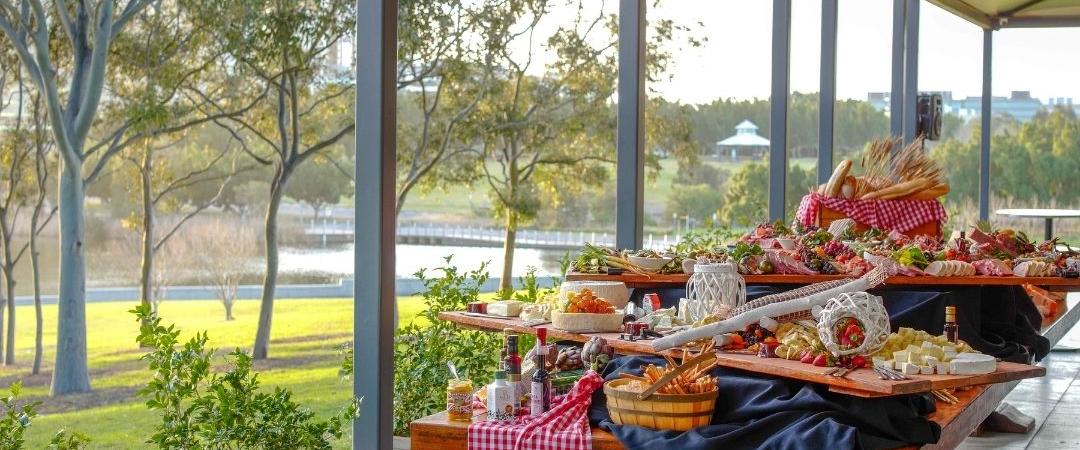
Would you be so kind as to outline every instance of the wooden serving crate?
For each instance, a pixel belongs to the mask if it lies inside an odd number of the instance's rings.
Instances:
[[[942,235],[941,223],[937,221],[931,221],[922,224],[903,233],[909,236],[928,235],[940,238]],[[820,207],[817,220],[817,226],[823,228],[828,228],[832,222],[842,219],[848,218],[843,212],[831,209],[824,206]],[[855,231],[865,231],[870,227],[856,220]]]

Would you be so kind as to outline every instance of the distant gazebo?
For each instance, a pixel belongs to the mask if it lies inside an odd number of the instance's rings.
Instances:
[[[730,153],[730,159],[735,160],[742,156],[757,158],[761,157],[768,151],[770,144],[769,140],[757,134],[759,127],[749,120],[744,120],[735,127],[736,134],[723,140],[716,142],[715,147],[717,158],[722,158],[725,153]]]

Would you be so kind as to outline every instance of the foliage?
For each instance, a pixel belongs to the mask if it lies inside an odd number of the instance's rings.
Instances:
[[[497,366],[500,342],[500,334],[465,330],[449,322],[438,319],[438,314],[443,311],[464,310],[468,303],[477,299],[481,287],[488,278],[485,264],[475,271],[461,272],[451,264],[453,257],[445,257],[446,266],[433,270],[434,276],[423,270],[414,275],[424,284],[423,300],[426,307],[419,315],[429,323],[422,325],[412,323],[400,328],[395,335],[394,430],[396,435],[409,435],[409,422],[445,409],[445,388],[450,377],[446,366],[446,362],[454,362],[460,372],[477,386],[486,385]]]
[[[1031,120],[1018,126],[1015,131],[1005,131],[992,137],[991,189],[994,194],[1010,201],[1017,201],[1028,207],[1075,204],[1080,198],[1080,179],[1075,175],[1080,172],[1080,120],[1071,109],[1057,108],[1048,112],[1040,112]],[[978,201],[979,172],[980,130],[976,125],[967,140],[945,140],[931,150],[931,155],[943,168],[951,190],[946,198],[948,203],[961,204],[967,201]]]
[[[41,402],[36,402],[20,404],[17,401],[22,388],[22,382],[15,382],[9,386],[10,395],[0,399],[0,404],[3,410],[3,416],[0,416],[0,448],[7,450],[18,450],[24,448],[25,443],[24,434],[38,414],[36,408]],[[79,433],[68,434],[65,430],[59,430],[50,441],[49,450],[75,450],[84,448],[88,440],[85,436]]]
[[[700,253],[705,252],[713,252],[719,249],[726,250],[726,243],[741,235],[726,227],[711,227],[694,230],[683,235],[674,249],[677,254],[688,256],[695,256]]]
[[[289,184],[287,191],[288,196],[313,208],[315,218],[318,218],[323,208],[328,206],[332,207],[340,202],[342,198],[352,193],[353,189],[351,175],[342,167],[337,166],[336,163],[317,154],[312,162],[299,167],[294,178]]]
[[[724,201],[724,193],[717,187],[707,184],[685,185],[674,185],[667,203],[667,214],[682,217],[689,215],[695,222],[699,223],[712,220],[713,215],[719,213]]]
[[[138,394],[146,398],[146,407],[162,412],[162,422],[147,442],[164,449],[211,448],[312,449],[331,449],[331,439],[340,438],[344,429],[358,414],[357,402],[323,422],[315,420],[314,414],[293,401],[290,390],[277,388],[270,392],[260,391],[258,377],[252,370],[252,357],[238,349],[229,353],[230,367],[225,373],[211,372],[214,350],[205,348],[209,337],[203,332],[182,343],[179,338],[181,332],[173,326],[164,326],[145,304],[131,311],[141,322],[138,344],[153,349],[142,358],[154,373],[154,377]]]
[[[766,164],[754,162],[744,165],[731,179],[728,183],[720,216],[722,223],[732,226],[749,226],[763,221],[768,218],[769,169]],[[805,169],[793,164],[788,168],[785,197],[785,212],[788,217],[793,217],[803,196],[815,185],[816,173],[814,169]]]

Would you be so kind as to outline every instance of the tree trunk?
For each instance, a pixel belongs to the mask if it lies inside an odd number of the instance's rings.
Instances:
[[[37,247],[38,223],[40,212],[40,205],[34,212],[31,222],[29,241],[32,274],[33,294],[35,313],[35,342],[33,364],[31,373],[36,375],[40,373],[43,349],[43,315],[41,297],[39,256]]]
[[[15,365],[15,294],[14,263],[5,268],[3,275],[7,299],[7,307],[8,311],[7,324],[7,333],[6,350],[4,356],[4,366]],[[11,253],[8,249],[9,243],[4,248],[5,253]]]
[[[253,351],[253,358],[258,359],[266,359],[268,355],[275,291],[278,271],[279,256],[278,251],[278,211],[290,173],[287,167],[281,167],[271,184],[271,191],[265,219],[264,233],[266,264],[266,270],[263,283],[259,317]]]
[[[504,291],[512,289],[513,283],[512,275],[513,273],[513,263],[517,222],[517,216],[514,212],[507,210],[507,216],[504,249],[502,277],[500,280],[499,290]]]
[[[225,321],[230,321],[234,320],[234,318],[232,312],[233,304],[233,300],[230,300],[223,303],[225,309],[226,317]]]
[[[154,253],[154,229],[155,223],[153,202],[151,190],[152,158],[152,150],[148,147],[143,156],[142,166],[140,170],[140,178],[142,201],[143,230],[142,237],[142,257],[140,269],[140,301],[143,306],[153,307],[153,291],[152,280]]]
[[[51,391],[52,395],[86,392],[91,390],[87,360],[85,302],[85,250],[84,246],[85,228],[85,203],[84,182],[81,175],[81,167],[73,167],[68,160],[62,158],[62,172],[59,180],[60,262],[56,356]]]

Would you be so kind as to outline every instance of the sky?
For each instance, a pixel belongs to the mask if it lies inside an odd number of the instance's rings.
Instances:
[[[659,96],[688,103],[703,103],[718,98],[768,98],[770,88],[772,2],[764,0],[666,0],[659,7],[648,10],[648,17],[665,17],[687,26],[702,22],[696,33],[709,39],[702,48],[672,47],[675,57],[669,70],[671,78],[651,87]],[[997,31],[994,36],[993,94],[1005,96],[1014,90],[1028,90],[1037,98],[1070,97],[1080,104],[1080,28],[1065,29],[1018,29]],[[839,0],[837,92],[840,98],[865,99],[868,92],[888,91],[890,84],[891,56],[892,0]],[[921,9],[919,88],[928,91],[950,90],[957,96],[981,95],[982,29],[923,1]],[[819,90],[820,26],[821,4],[820,0],[793,0],[791,82],[792,91],[815,92]]]

